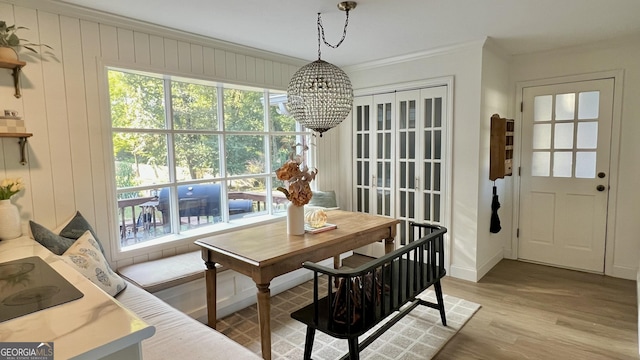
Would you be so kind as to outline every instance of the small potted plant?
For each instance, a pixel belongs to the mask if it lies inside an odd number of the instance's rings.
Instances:
[[[38,44],[29,42],[28,40],[19,38],[16,32],[19,30],[28,28],[14,25],[8,26],[5,21],[0,21],[0,59],[11,60],[16,61],[18,58],[16,48],[22,47],[34,53],[38,53],[34,47],[43,46],[52,49],[51,47],[45,44]]]

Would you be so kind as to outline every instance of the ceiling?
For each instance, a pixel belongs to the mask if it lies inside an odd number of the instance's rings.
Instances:
[[[509,54],[521,54],[607,40],[640,33],[640,1],[636,0],[359,0],[356,10],[351,10],[347,38],[337,50],[322,46],[322,58],[339,66],[353,65],[398,56],[417,53],[453,45],[477,41],[490,37]],[[317,59],[317,13],[321,12],[327,41],[334,44],[340,39],[346,14],[338,9],[336,0],[149,0],[56,0],[226,41],[311,61]]]

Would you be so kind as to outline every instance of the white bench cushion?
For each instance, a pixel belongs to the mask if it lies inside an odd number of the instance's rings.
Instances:
[[[261,359],[256,354],[220,333],[178,311],[154,296],[130,283],[116,298],[126,307],[134,312],[149,324],[155,326],[156,332],[154,336],[142,342],[142,353],[144,359],[187,359],[228,360]]]
[[[184,283],[203,278],[206,267],[202,259],[200,251],[196,251],[126,266],[118,269],[117,272],[124,278],[130,282],[147,291],[152,293]]]

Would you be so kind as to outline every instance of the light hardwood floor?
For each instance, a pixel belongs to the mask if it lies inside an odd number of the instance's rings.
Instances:
[[[638,359],[638,347],[636,285],[634,281],[510,260],[503,260],[477,283],[446,277],[442,284],[444,293],[481,304],[482,307],[454,338],[442,349],[435,359],[556,359],[560,360],[611,359]],[[364,260],[356,258],[345,259],[347,266],[356,266]]]

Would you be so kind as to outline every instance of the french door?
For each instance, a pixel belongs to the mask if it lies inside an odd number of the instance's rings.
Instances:
[[[519,258],[564,267],[604,273],[606,229],[609,178],[614,78],[523,88],[523,108],[522,141]]]
[[[447,86],[436,87],[354,98],[354,125],[355,143],[354,202],[356,211],[394,217],[401,220],[396,244],[403,245],[411,241],[408,223],[412,221],[443,224],[444,205],[444,178],[443,163],[445,159],[445,115]],[[374,248],[360,251],[368,255],[379,256],[381,249]]]

